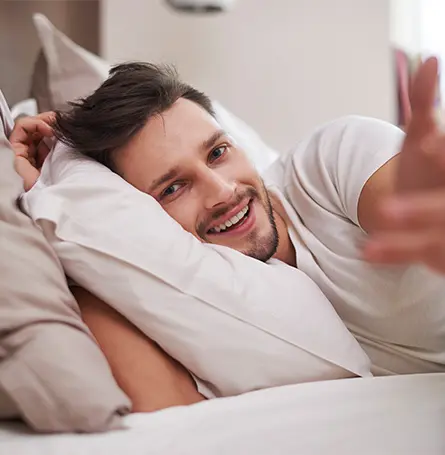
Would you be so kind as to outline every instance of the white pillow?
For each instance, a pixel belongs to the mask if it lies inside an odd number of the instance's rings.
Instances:
[[[169,216],[153,198],[139,191],[100,164],[87,158],[77,156],[60,143],[46,160],[40,180],[23,198],[25,209],[41,227],[60,258],[68,276],[112,306],[156,342],[206,384],[216,396],[227,396],[262,388],[302,382],[370,375],[369,360],[316,285],[303,273],[276,260],[266,264],[225,247],[202,244]]]
[[[46,71],[35,77],[49,79],[43,83],[41,81],[38,85],[47,89],[42,89],[44,93],[32,93],[36,98],[41,99],[50,96],[51,100],[45,100],[45,105],[54,109],[65,109],[68,102],[91,94],[107,78],[111,65],[107,62],[76,44],[60,31],[42,14],[35,14],[33,18],[42,46],[46,61]],[[223,129],[229,133],[252,161],[261,174],[278,157],[278,153],[265,144],[257,132],[222,106],[219,102],[214,101],[213,105],[217,119]]]

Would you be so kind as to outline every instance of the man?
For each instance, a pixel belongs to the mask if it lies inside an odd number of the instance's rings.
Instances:
[[[76,103],[65,113],[57,113],[52,132],[43,119],[25,119],[16,128],[10,139],[17,153],[17,169],[24,179],[26,188],[33,186],[44,155],[37,151],[33,140],[55,133],[60,140],[109,167],[138,189],[152,195],[172,217],[201,241],[230,247],[261,261],[276,258],[307,273],[321,288],[370,357],[377,374],[412,373],[445,370],[444,278],[417,263],[422,263],[437,271],[445,272],[445,160],[440,154],[445,141],[435,125],[432,108],[437,75],[437,62],[431,58],[420,69],[413,88],[413,118],[406,138],[397,128],[380,121],[358,118],[343,119],[324,126],[301,142],[279,170],[279,184],[268,188],[242,152],[215,120],[209,99],[202,93],[181,82],[171,70],[146,64],[129,64],[116,67],[109,78],[94,94]],[[102,302],[84,290],[73,288],[83,315],[105,353],[118,381],[140,410],[150,409],[146,381],[155,368],[147,362],[145,371],[139,359],[162,363],[171,374],[173,389],[185,391],[174,403],[196,402],[200,399],[188,374]],[[368,262],[412,264],[395,267],[372,265]]]

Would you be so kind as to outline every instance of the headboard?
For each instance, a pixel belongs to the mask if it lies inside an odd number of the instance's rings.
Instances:
[[[100,0],[84,0],[80,1],[64,0],[0,0],[0,60],[1,64],[0,79],[0,88],[5,95],[10,105],[29,97],[31,79],[34,65],[40,49],[38,38],[32,19],[32,15],[37,12],[44,14],[58,28],[81,46],[95,53],[99,53],[99,16]]]

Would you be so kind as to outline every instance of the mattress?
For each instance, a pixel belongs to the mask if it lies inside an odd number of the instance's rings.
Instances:
[[[236,455],[281,454],[328,455],[402,454],[443,455],[445,451],[445,374],[418,375],[349,379],[295,385],[253,392],[242,396],[212,400],[187,407],[177,407],[149,414],[132,414],[125,419],[125,429],[108,433],[88,435],[83,434],[43,435],[34,434],[21,423],[4,423],[0,425],[0,455],[112,455],[191,454],[195,455],[224,454]]]

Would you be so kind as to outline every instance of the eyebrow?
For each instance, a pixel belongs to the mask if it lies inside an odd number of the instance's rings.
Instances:
[[[177,177],[180,173],[179,167],[174,167],[153,182],[148,191],[148,193],[152,193],[154,191],[160,186]],[[207,139],[203,141],[201,145],[201,149],[206,151],[215,145],[218,140],[223,136],[227,134],[224,130],[220,129],[214,133]]]
[[[148,193],[150,193],[157,189],[158,187],[175,178],[179,175],[179,171],[180,172],[178,167],[174,167],[153,182],[148,191]]]
[[[218,130],[209,137],[208,139],[204,140],[201,146],[201,149],[206,150],[207,150],[214,146],[215,144],[221,137],[226,135],[226,133],[224,130],[220,129],[221,130]]]

